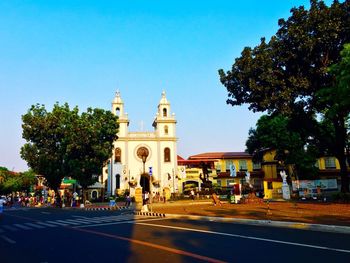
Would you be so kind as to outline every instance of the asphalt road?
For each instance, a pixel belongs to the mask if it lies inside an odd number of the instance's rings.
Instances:
[[[0,224],[0,263],[15,262],[27,263],[36,262],[66,262],[164,262],[295,262],[350,262],[350,235],[260,226],[251,226],[239,224],[183,220],[133,215],[128,210],[114,211],[87,211],[67,209],[28,209],[12,211],[6,211],[1,215]]]

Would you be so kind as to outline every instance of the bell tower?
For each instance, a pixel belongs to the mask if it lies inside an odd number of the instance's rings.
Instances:
[[[171,112],[170,102],[167,100],[165,90],[164,92],[163,90],[161,99],[158,105],[158,110],[155,119],[153,123],[157,137],[175,137],[176,135],[176,123],[175,114]]]
[[[124,103],[122,99],[121,98],[119,90],[116,93],[114,100],[112,102],[112,112],[113,114],[118,116],[119,129],[118,136],[119,137],[123,137],[127,136],[128,132],[128,128],[129,124],[128,114],[124,112]]]

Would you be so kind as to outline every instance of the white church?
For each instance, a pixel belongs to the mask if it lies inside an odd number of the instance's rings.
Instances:
[[[114,143],[114,149],[112,158],[108,161],[108,166],[103,169],[103,178],[107,178],[107,191],[109,195],[121,194],[128,191],[133,197],[136,189],[142,188],[142,192],[156,193],[169,195],[173,193],[177,192],[177,154],[176,121],[175,114],[171,112],[170,103],[167,99],[164,91],[158,105],[156,116],[153,122],[154,131],[144,132],[133,132],[129,131],[129,119],[125,110],[124,103],[118,90],[112,103],[112,112],[118,116],[119,129],[118,138]]]

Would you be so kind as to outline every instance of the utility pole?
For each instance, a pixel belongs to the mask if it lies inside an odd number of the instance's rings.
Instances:
[[[111,170],[110,178],[111,186],[111,197],[113,194],[113,158],[111,158],[110,163],[111,167],[110,171]]]

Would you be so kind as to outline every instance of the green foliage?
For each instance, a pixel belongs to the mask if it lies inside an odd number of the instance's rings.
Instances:
[[[101,172],[103,164],[112,153],[112,145],[116,137],[118,126],[117,121],[117,117],[106,111],[99,109],[88,109],[88,111],[79,115],[79,111],[77,107],[70,109],[67,103],[61,106],[57,102],[53,108],[52,112],[48,112],[43,105],[33,105],[22,118],[23,137],[28,142],[21,148],[21,156],[36,173],[44,176],[50,188],[56,189],[60,186],[62,179],[66,176],[70,176],[78,180],[85,187],[95,182],[94,174],[98,175]]]
[[[344,151],[345,147],[348,143],[347,129],[346,125],[349,114],[349,72],[348,47],[341,53],[343,45],[350,42],[350,0],[345,0],[342,4],[335,0],[331,6],[326,6],[323,1],[312,0],[310,10],[306,10],[303,6],[291,9],[291,16],[286,20],[282,19],[278,20],[279,30],[268,42],[262,37],[260,44],[254,48],[246,47],[242,52],[240,57],[236,59],[230,71],[226,72],[219,70],[220,79],[228,92],[227,103],[233,106],[245,104],[249,104],[249,109],[254,111],[266,111],[271,114],[279,113],[288,116],[295,114],[300,116],[305,111],[304,119],[300,126],[313,122],[315,114],[323,115],[325,120],[333,126],[335,144],[322,146],[338,158],[341,166],[342,190],[348,192],[349,190]],[[322,133],[315,124],[312,137]],[[303,134],[307,137],[308,127]],[[299,135],[303,136],[302,131],[298,130]]]
[[[254,160],[261,161],[263,149],[272,148],[276,150],[276,154],[275,159],[284,165],[285,164],[293,165],[295,174],[301,179],[305,179],[312,178],[318,171],[314,164],[315,164],[318,152],[310,140],[309,136],[306,135],[305,127],[294,126],[294,121],[291,117],[287,117],[282,115],[263,115],[258,121],[255,129],[251,129],[249,132],[249,136],[246,144],[248,152],[253,155]]]
[[[28,191],[30,187],[31,186],[35,185],[36,181],[36,178],[34,172],[30,170],[22,173],[18,173],[12,172],[5,168],[0,170],[0,192],[5,194],[17,191]]]
[[[75,131],[72,135],[72,141],[67,150],[70,161],[71,176],[79,181],[79,183],[83,188],[87,188],[87,186],[91,185],[97,181],[97,177],[101,172],[103,166],[108,158],[111,156],[113,148],[113,142],[116,138],[116,133],[118,128],[117,119],[111,112],[98,109],[93,109],[89,108],[86,113],[84,113],[80,116],[79,121],[75,127]]]

